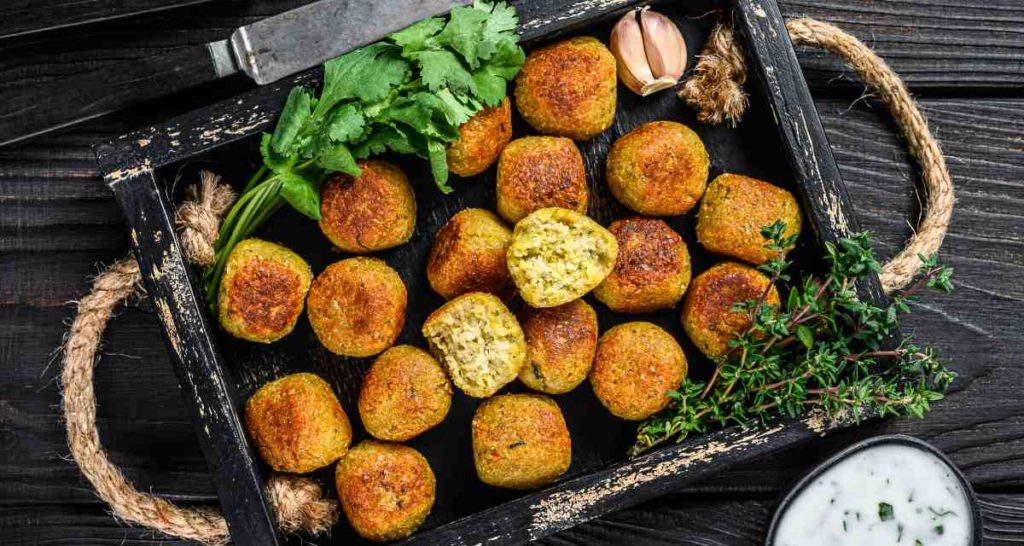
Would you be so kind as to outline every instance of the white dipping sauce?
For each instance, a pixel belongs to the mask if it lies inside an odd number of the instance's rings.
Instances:
[[[919,546],[961,546],[971,544],[973,523],[968,498],[957,477],[944,461],[924,450],[909,445],[892,443],[869,447],[846,458],[821,474],[793,499],[780,520],[774,535],[773,546],[871,546],[896,545]]]

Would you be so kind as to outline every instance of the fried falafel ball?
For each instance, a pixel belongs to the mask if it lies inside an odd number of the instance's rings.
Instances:
[[[720,262],[695,277],[687,293],[681,316],[682,324],[688,336],[702,353],[712,359],[728,352],[728,341],[746,330],[750,325],[749,313],[741,310],[731,310],[734,304],[749,300],[758,300],[770,285],[770,279],[752,267],[734,262]],[[776,288],[772,287],[764,298],[767,305],[779,305],[780,299]]]
[[[269,343],[276,341],[292,331],[303,308],[303,304],[312,279],[312,273],[308,264],[295,253],[283,246],[253,238],[238,243],[228,257],[218,292],[218,317],[222,328],[234,337],[254,342]]]
[[[335,484],[344,513],[355,531],[363,538],[377,542],[385,542],[410,536],[425,520],[433,507],[436,490],[436,478],[427,460],[416,449],[395,443],[364,440],[350,450],[338,464],[335,473]]]
[[[262,459],[277,472],[306,473],[324,467],[345,455],[353,436],[350,422],[331,388],[324,380],[311,373],[297,373],[280,378],[262,386],[248,399],[245,409],[245,418],[247,429]]]
[[[528,361],[519,374],[519,379],[529,388],[550,394],[559,394],[571,391],[585,379],[590,371],[596,348],[598,336],[597,316],[593,308],[583,300],[579,299],[556,307],[537,309],[525,305],[520,314],[521,322],[527,343]]]
[[[546,396],[534,394],[505,394],[488,399],[479,406],[472,420],[472,443],[476,472],[482,482],[494,486],[512,489],[533,489],[552,482],[567,471],[571,463],[571,438],[562,413],[555,401]]]
[[[666,393],[678,389],[688,370],[687,360],[677,341],[663,329],[649,322],[630,322],[615,326],[601,336],[590,377],[590,381],[594,392],[602,404],[615,416],[628,420],[641,420],[651,416],[665,408],[671,402]]]
[[[365,357],[377,354],[394,344],[400,334],[404,324],[407,301],[406,287],[396,271],[377,258],[358,257],[339,261],[329,266],[314,279],[307,298],[307,314],[313,330],[323,345],[333,353],[344,356]]]
[[[451,406],[452,387],[441,365],[427,351],[408,345],[400,345],[388,349],[375,360],[363,380],[358,399],[358,409],[362,423],[369,434],[378,439],[401,442],[406,441],[432,428],[444,420]]]
[[[761,234],[761,229],[778,221],[785,222],[784,238],[800,234],[802,221],[800,209],[796,199],[790,192],[766,182],[742,175],[722,174],[715,178],[710,184],[698,211],[696,230],[698,241],[709,251],[759,265],[776,256],[774,252],[764,246],[769,242]]]
[[[508,266],[513,280],[526,304],[539,308],[553,307],[580,298],[603,281],[614,267],[619,245],[611,233],[588,217],[577,212],[558,208],[545,208],[534,212],[516,224],[508,253]]]
[[[428,255],[426,275],[432,289],[446,299],[451,299],[462,294],[472,292],[489,292],[507,301],[514,293],[515,288],[508,271],[506,254],[513,232],[492,212],[477,208],[469,208],[456,213],[438,232]]]
[[[641,125],[618,139],[613,145],[607,157],[606,176],[609,188],[614,197],[634,212],[648,216],[672,216],[684,214],[694,206],[705,192],[710,164],[709,154],[699,136],[687,126],[672,121],[656,121]]]
[[[586,214],[589,198],[589,193],[583,159],[575,143],[571,139],[560,137],[530,136],[513,140],[501,154],[497,171],[497,212],[507,221],[514,224],[533,211],[548,207],[558,207]]]
[[[619,250],[614,269],[610,275],[594,290],[594,296],[614,311],[630,313],[642,313],[672,307],[681,299],[691,279],[690,257],[685,242],[668,224],[658,219],[636,217],[613,222],[608,229],[617,238]]]
[[[475,292],[460,296],[448,302],[429,316],[422,327],[422,332],[429,344],[432,352],[444,365],[454,385],[468,395],[479,398],[489,397],[515,379],[526,361],[527,350],[523,332],[515,317],[500,299],[491,294]]]
[[[416,221],[416,204],[414,192],[405,174],[396,166],[381,160],[357,161],[362,173],[357,178],[341,172],[325,182],[321,190],[321,218],[318,225],[331,243],[342,251],[359,254],[392,248],[408,241],[413,233]]]
[[[447,148],[447,159],[449,171],[461,177],[469,177],[483,172],[495,162],[501,152],[512,138],[511,105],[509,99],[505,97],[498,106],[483,109],[459,127],[460,137]]]
[[[617,86],[615,57],[601,42],[592,37],[574,37],[535,50],[529,53],[516,79],[515,90],[516,106],[523,118],[539,133],[567,137],[579,141],[588,140],[612,126],[615,114]]]

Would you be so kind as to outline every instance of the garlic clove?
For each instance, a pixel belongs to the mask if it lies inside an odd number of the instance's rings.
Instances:
[[[667,17],[644,7],[630,12],[623,16],[612,30],[610,43],[611,49],[617,60],[618,72],[623,83],[632,91],[643,96],[674,86],[685,71],[687,52],[685,42],[677,26]]]
[[[639,94],[645,85],[655,79],[649,66],[644,46],[642,31],[635,11],[631,11],[622,17],[612,30],[610,41],[610,48],[616,58],[618,73],[623,83],[632,91]]]
[[[685,42],[679,29],[670,19],[659,13],[644,8],[640,13],[639,18],[644,47],[651,73],[658,79],[670,79],[677,81],[681,78],[685,70],[687,58],[687,51]]]

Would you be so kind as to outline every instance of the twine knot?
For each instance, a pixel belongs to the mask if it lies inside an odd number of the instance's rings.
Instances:
[[[205,267],[213,264],[216,256],[214,247],[219,229],[221,218],[235,200],[235,194],[228,184],[220,184],[220,175],[207,171],[202,171],[200,183],[189,188],[186,201],[177,209],[176,223],[180,231],[180,241],[187,259],[200,266]]]

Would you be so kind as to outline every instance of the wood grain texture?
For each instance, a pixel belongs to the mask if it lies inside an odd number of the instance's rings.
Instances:
[[[7,0],[0,11],[0,38],[6,38],[78,25],[139,15],[152,12],[205,2],[210,0],[132,0],[128,2],[121,0]]]

